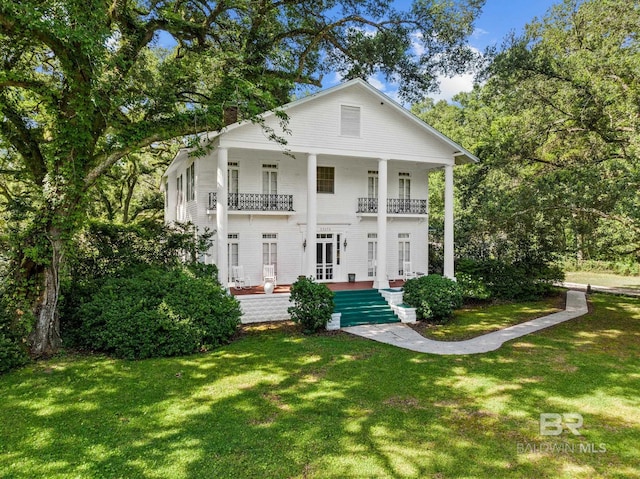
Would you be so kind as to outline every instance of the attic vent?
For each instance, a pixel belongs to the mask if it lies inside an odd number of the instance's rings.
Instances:
[[[360,137],[361,133],[361,107],[345,105],[341,105],[340,132],[340,136],[356,137]]]

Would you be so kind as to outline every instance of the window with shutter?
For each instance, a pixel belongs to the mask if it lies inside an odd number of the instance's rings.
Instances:
[[[361,111],[360,107],[347,105],[341,105],[340,132],[340,136],[357,137],[361,137]]]

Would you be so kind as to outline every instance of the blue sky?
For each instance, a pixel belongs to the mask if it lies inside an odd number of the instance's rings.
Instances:
[[[482,52],[487,46],[494,45],[500,46],[503,40],[510,31],[521,33],[525,25],[530,22],[536,17],[542,18],[551,6],[563,0],[486,0],[481,14],[475,23],[475,31],[469,40],[470,45]],[[436,100],[444,99],[450,100],[452,96],[461,91],[471,91],[473,83],[472,73],[451,78],[440,78],[440,93],[431,95]],[[392,98],[397,99],[397,86],[387,83],[380,76],[375,76],[367,80],[374,86]],[[324,78],[323,87],[329,87],[338,83],[342,80],[334,74]],[[395,0],[395,4],[398,9],[403,10],[409,9],[413,0]],[[161,35],[159,42],[163,47],[170,47],[173,42],[165,35]]]
[[[481,14],[475,23],[475,32],[469,40],[470,45],[482,51],[488,46],[495,45],[500,46],[504,38],[512,31],[519,33],[523,32],[525,25],[531,22],[535,17],[542,18],[552,5],[559,3],[563,0],[486,0]],[[471,91],[474,77],[470,74],[449,78],[440,78],[440,94],[430,95],[437,100],[442,99],[450,100],[452,96],[461,91]],[[394,85],[385,83],[379,78],[369,78],[370,83],[391,97],[396,98],[397,89]],[[395,4],[398,9],[407,9],[411,5],[411,0],[396,0]]]

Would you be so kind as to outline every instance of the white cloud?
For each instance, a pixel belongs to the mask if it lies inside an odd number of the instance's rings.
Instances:
[[[413,54],[417,56],[421,56],[425,52],[425,48],[422,43],[423,35],[421,32],[415,32],[411,34],[411,45]]]
[[[384,83],[380,80],[374,76],[369,76],[371,77],[367,78],[367,82],[375,88],[381,91],[385,92],[387,89],[388,85]]]
[[[477,27],[475,27],[473,32],[471,36],[472,38],[477,39],[489,34],[489,32],[481,28]]]
[[[461,75],[457,75],[452,77],[438,77],[440,88],[440,93],[428,95],[436,101],[442,100],[451,101],[452,97],[461,92],[468,92],[473,89],[474,77],[472,73],[466,73]]]

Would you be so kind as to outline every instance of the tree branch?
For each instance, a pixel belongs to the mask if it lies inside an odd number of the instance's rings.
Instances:
[[[3,113],[8,121],[0,122],[0,132],[11,141],[11,143],[22,156],[28,169],[37,183],[41,183],[45,177],[46,171],[45,160],[40,149],[40,145],[39,140],[33,137],[33,131],[27,127],[21,114],[15,110],[6,96],[0,91],[0,103],[3,107]],[[14,128],[9,127],[10,123]]]

